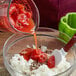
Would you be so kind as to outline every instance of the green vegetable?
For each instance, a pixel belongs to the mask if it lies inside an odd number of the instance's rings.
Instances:
[[[73,12],[72,13],[68,13],[67,15],[61,18],[60,23],[59,23],[59,31],[62,32],[62,33],[60,33],[60,35],[58,35],[67,42],[70,40],[70,38],[72,38],[72,36],[76,33],[76,13]],[[66,34],[66,35],[63,35]],[[63,34],[63,33],[65,33]]]

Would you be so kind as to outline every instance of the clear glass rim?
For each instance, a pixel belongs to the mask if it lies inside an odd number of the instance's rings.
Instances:
[[[15,28],[14,27],[11,23],[9,17],[9,9],[12,2],[12,0],[10,0],[9,3],[7,11],[7,15],[9,23],[11,28],[20,33],[26,34],[24,33],[29,34],[31,33],[26,32],[22,32],[18,30]],[[37,17],[38,22],[37,20],[38,23],[37,26],[35,22],[35,31],[37,31],[38,26],[39,28],[40,20],[40,16],[39,11],[36,5],[33,0],[31,0],[35,7],[37,12],[38,18]]]
[[[5,56],[5,47],[7,43],[12,37],[16,35],[17,34],[13,34],[12,36],[8,38],[4,45],[3,50],[3,57],[9,67],[10,68],[14,71],[12,66],[11,66],[7,60],[7,58]],[[63,72],[59,73],[53,76],[61,75],[65,73],[72,68],[75,63],[75,62],[70,66],[72,67],[70,67]],[[44,36],[46,36],[58,39],[58,40],[62,40],[58,38],[58,37],[50,35],[44,34],[37,34],[37,36],[41,36],[39,35]],[[19,39],[18,40],[29,37],[34,36],[32,35],[28,35]],[[16,71],[17,72],[21,74],[23,73]],[[9,45],[8,47],[10,48]]]

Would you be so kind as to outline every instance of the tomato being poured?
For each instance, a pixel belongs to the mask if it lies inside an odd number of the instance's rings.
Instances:
[[[34,31],[34,26],[35,28],[34,23],[34,22],[32,18],[32,12],[29,12],[25,10],[24,5],[20,4],[13,3],[10,5],[9,14],[10,21],[13,27],[17,30],[21,32],[33,33]],[[36,48],[37,51],[37,40],[36,33],[34,33],[34,36]]]
[[[29,12],[24,9],[24,6],[22,4],[16,4],[16,3],[13,3],[10,5],[10,10],[9,10],[9,18],[10,18],[10,21],[12,25],[17,30],[21,32],[33,33],[34,34],[35,44],[36,45],[36,51],[38,52],[38,49],[37,49],[37,37],[36,37],[36,34],[34,30],[34,28],[35,26],[34,26],[34,23],[32,18],[32,12]],[[34,33],[33,33],[34,32]],[[27,58],[28,59],[28,58]]]
[[[12,3],[10,6],[9,13],[10,22],[15,29],[21,32],[24,32],[31,33],[35,30],[33,30],[35,26],[34,27],[34,22],[32,18],[32,12],[30,12],[26,10],[25,9],[23,5],[21,4]]]

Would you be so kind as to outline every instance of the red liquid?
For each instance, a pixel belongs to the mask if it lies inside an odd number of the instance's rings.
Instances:
[[[7,17],[5,16],[0,16],[0,31],[6,31],[4,32],[9,31],[10,31],[14,33],[15,33],[15,30],[12,29],[10,25]]]
[[[34,38],[35,42],[36,50],[38,50],[37,45],[37,40],[36,31],[34,34]]]
[[[7,25],[7,20],[6,22],[7,17],[3,16],[0,16],[0,31],[7,31],[6,27]]]
[[[7,13],[8,3],[5,3],[1,5],[0,3],[0,31],[8,31],[11,27],[9,25],[8,16],[7,18]]]

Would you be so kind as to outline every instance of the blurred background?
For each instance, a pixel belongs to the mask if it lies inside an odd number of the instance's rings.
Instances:
[[[65,15],[69,12],[76,12],[76,0],[34,0],[39,10],[40,14],[40,27],[43,26],[41,27],[46,27],[58,29],[58,24],[60,20],[61,17]]]

